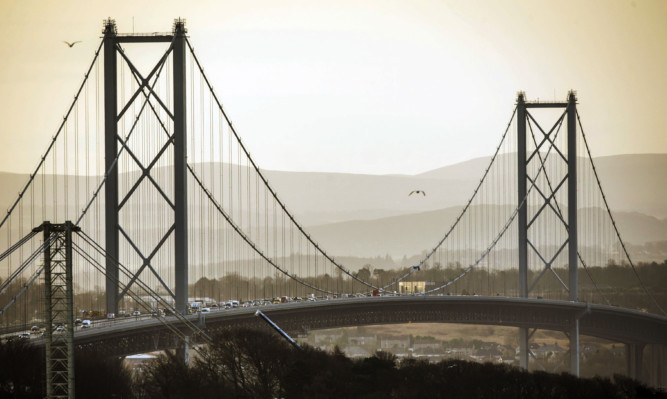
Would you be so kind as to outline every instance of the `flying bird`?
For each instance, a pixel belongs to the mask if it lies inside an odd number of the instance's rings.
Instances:
[[[413,194],[422,194],[424,196],[426,195],[425,191],[421,190],[413,190],[415,191],[411,191],[409,195],[410,197]]]
[[[80,41],[75,41],[71,43],[66,41],[62,41],[66,44],[71,48],[76,44],[82,42]]]

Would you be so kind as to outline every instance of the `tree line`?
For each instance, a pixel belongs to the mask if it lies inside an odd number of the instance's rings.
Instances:
[[[174,352],[169,351],[136,370],[130,371],[120,358],[105,358],[92,352],[78,352],[75,361],[76,396],[80,398],[134,398],[141,399],[164,398],[353,398],[460,398],[467,397],[519,398],[665,398],[666,394],[618,374],[612,378],[578,378],[569,374],[551,374],[544,372],[526,372],[510,366],[450,360],[433,364],[412,359],[398,360],[392,355],[382,351],[362,360],[349,360],[338,348],[328,353],[308,346],[297,349],[272,332],[262,329],[236,329],[223,332],[208,345],[191,354],[191,363],[187,365]],[[44,353],[21,340],[0,343],[0,398],[40,398],[44,396]]]

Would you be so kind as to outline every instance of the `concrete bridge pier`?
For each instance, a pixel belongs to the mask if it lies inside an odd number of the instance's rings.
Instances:
[[[190,340],[190,336],[186,335],[183,340],[179,342],[179,344],[177,348],[177,355],[180,359],[184,359],[183,360],[186,365],[189,364],[189,360]]]
[[[659,344],[650,344],[652,345],[647,345],[646,356],[647,361],[648,373],[646,381],[650,386],[663,389],[663,390],[667,389],[667,367],[664,366],[667,364],[667,345]]]
[[[569,340],[570,362],[570,373],[578,377],[580,376],[580,368],[579,335],[579,320],[576,316],[571,323],[570,330],[568,336]]]
[[[520,367],[524,370],[528,370],[529,360],[529,344],[528,346],[530,336],[528,328],[519,327],[519,353]]]
[[[643,372],[642,368],[643,358],[643,352],[645,345],[643,344],[630,343],[626,345],[626,357],[627,375],[634,379],[641,381]]]

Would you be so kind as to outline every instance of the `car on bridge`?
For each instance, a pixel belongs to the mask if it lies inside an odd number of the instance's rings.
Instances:
[[[135,316],[141,316],[141,312],[137,310],[133,312],[132,315]]]

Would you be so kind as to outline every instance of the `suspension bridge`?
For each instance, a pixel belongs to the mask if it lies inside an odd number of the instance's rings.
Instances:
[[[35,168],[0,221],[0,274],[0,321],[6,333],[24,330],[35,324],[46,327],[47,373],[55,382],[50,392],[65,392],[74,379],[68,366],[74,347],[102,346],[111,354],[127,354],[207,342],[215,329],[233,325],[258,325],[252,307],[279,298],[301,298],[305,301],[261,308],[288,331],[382,323],[437,322],[504,325],[519,328],[520,365],[529,366],[529,341],[536,328],[563,331],[570,341],[569,371],[579,375],[579,334],[591,335],[627,344],[628,372],[638,378],[647,373],[653,384],[665,386],[664,366],[667,323],[663,298],[656,297],[641,279],[608,205],[586,138],[574,91],[562,102],[530,102],[519,92],[515,108],[495,147],[489,163],[458,214],[431,242],[423,242],[424,256],[417,262],[387,273],[382,279],[353,270],[319,244],[285,203],[242,141],[209,80],[180,19],[175,21],[171,33],[120,34],[113,19],[104,22],[103,37],[64,117]],[[643,311],[610,306],[615,288],[596,283],[594,271],[612,262],[632,270]],[[163,48],[152,65],[144,71],[127,50],[149,43]],[[192,314],[192,302],[216,304],[232,298],[252,306],[222,312]],[[73,321],[81,314],[109,320],[90,330],[77,327]],[[474,282],[481,296],[461,296],[466,280]],[[649,346],[655,367],[642,371],[644,347]],[[119,318],[133,310],[157,317]]]

